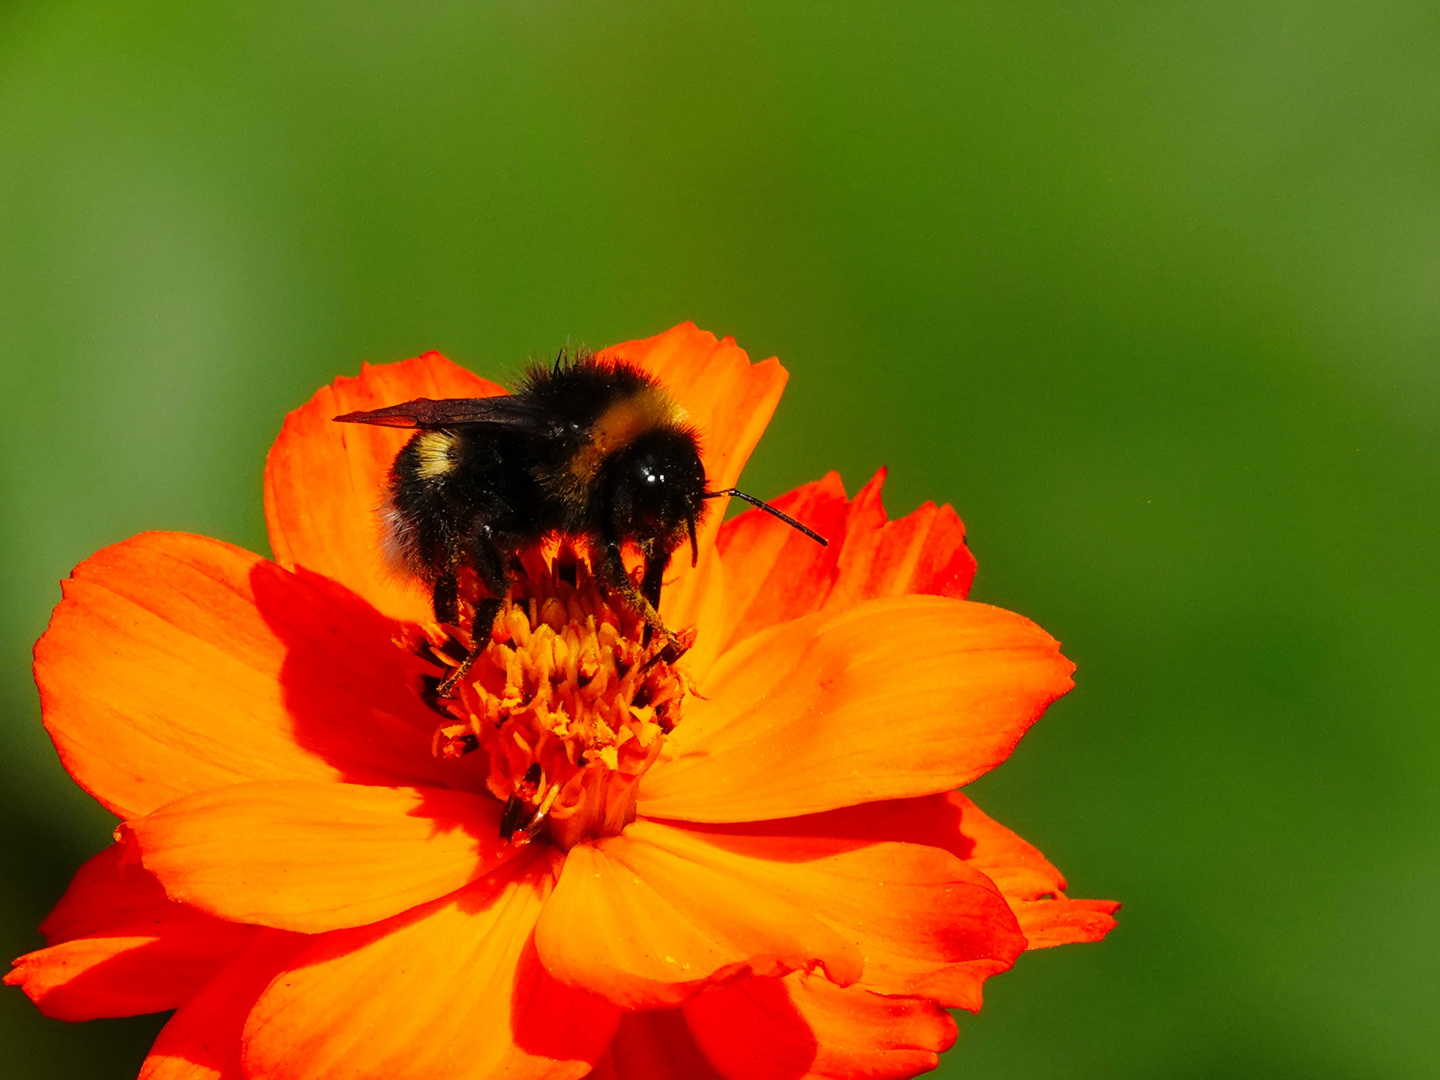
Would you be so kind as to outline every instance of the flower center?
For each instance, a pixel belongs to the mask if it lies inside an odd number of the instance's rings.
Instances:
[[[501,834],[520,844],[543,836],[565,850],[586,837],[618,834],[634,817],[638,782],[659,754],[665,737],[679,721],[689,680],[675,664],[683,650],[657,636],[647,644],[643,619],[622,605],[613,605],[582,563],[565,551],[547,559],[533,552],[502,606],[487,643],[440,707],[452,718],[437,728],[432,746],[436,755],[447,760],[482,753],[487,763],[484,785],[504,805]],[[457,666],[469,643],[447,649],[432,639],[433,653],[445,663]],[[475,590],[465,599],[462,623],[473,616]]]

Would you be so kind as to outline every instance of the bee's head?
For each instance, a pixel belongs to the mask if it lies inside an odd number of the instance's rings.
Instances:
[[[695,436],[682,428],[660,427],[645,433],[615,454],[605,470],[606,502],[614,534],[623,539],[656,541],[666,551],[672,551],[689,537],[693,546],[695,525],[705,509],[705,475]]]

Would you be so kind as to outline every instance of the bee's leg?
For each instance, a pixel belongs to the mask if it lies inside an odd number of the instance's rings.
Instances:
[[[647,555],[642,583],[645,592],[633,585],[625,569],[618,541],[604,539],[597,546],[595,571],[602,584],[608,589],[621,595],[633,610],[641,616],[646,624],[645,639],[646,644],[654,632],[660,633],[667,641],[678,642],[676,636],[665,627],[656,607],[659,598],[660,580],[668,560],[668,555],[656,560]],[[655,602],[646,594],[653,590]]]
[[[468,550],[481,584],[494,597],[504,599],[505,593],[510,592],[510,576],[505,568],[506,560],[491,526],[481,526],[475,533],[475,538]]]
[[[496,618],[508,593],[510,584],[506,555],[501,549],[491,528],[487,525],[478,530],[472,546],[472,562],[489,595],[478,603],[471,631],[472,637],[479,649],[482,641],[488,642]]]
[[[503,605],[503,600],[495,597],[485,597],[476,604],[475,622],[472,627],[473,647],[459,664],[438,686],[435,691],[435,697],[440,698],[447,697],[456,684],[465,676],[491,641],[491,629]]]
[[[437,623],[454,626],[459,619],[458,584],[456,573],[457,561],[452,558],[433,584],[432,605]],[[457,676],[453,675],[441,681],[428,676],[423,679],[422,698],[429,707],[445,715],[445,711],[439,704],[439,699],[447,694]]]
[[[657,552],[650,544],[643,547],[645,557],[643,573],[640,589],[642,595],[653,611],[657,612],[657,622],[664,573],[670,561],[669,552]],[[642,644],[649,645],[656,625],[648,621],[643,635]],[[659,628],[664,631],[663,625]]]
[[[462,562],[462,552],[452,541],[438,539],[432,549],[427,549],[427,555],[433,550],[433,564],[441,567],[432,587],[432,606],[437,622],[443,625],[456,625],[459,617],[459,594],[457,573]]]
[[[642,545],[642,551],[644,555],[644,568],[640,589],[646,600],[658,611],[660,601],[663,575],[670,561],[670,553],[657,550],[653,543],[648,542]]]
[[[504,557],[496,544],[491,530],[485,525],[478,533],[472,549],[472,561],[477,573],[489,594],[477,602],[471,629],[472,648],[465,658],[437,688],[437,697],[446,697],[457,683],[466,675],[478,657],[490,643],[494,623],[503,605],[503,599],[508,591]]]
[[[455,571],[452,566],[440,575],[433,585],[432,604],[437,623],[454,625],[458,617],[458,584]]]

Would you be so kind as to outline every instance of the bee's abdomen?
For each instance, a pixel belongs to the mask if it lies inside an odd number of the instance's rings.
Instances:
[[[397,456],[392,467],[385,517],[387,556],[397,568],[431,582],[452,572],[458,563],[471,559],[478,541],[507,550],[522,546],[562,523],[536,480],[536,449],[521,438],[500,439],[469,431],[424,430],[415,434]]]

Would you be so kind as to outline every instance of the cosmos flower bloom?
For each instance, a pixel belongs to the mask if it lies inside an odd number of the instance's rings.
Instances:
[[[148,1080],[417,1080],[595,1076],[615,1080],[911,1076],[933,1067],[956,1033],[947,1008],[979,1009],[982,983],[1027,949],[1102,938],[1116,904],[1068,899],[1056,868],[955,790],[996,766],[1071,680],[1056,642],[1023,617],[964,600],[975,568],[955,512],[931,505],[887,522],[878,477],[850,501],[833,473],[777,502],[832,540],[824,549],[760,512],[706,519],[696,567],[677,559],[661,607],[668,627],[695,627],[694,647],[682,658],[609,600],[560,546],[530,553],[486,650],[440,715],[419,692],[464,654],[433,621],[425,591],[384,568],[378,514],[387,468],[407,432],[332,424],[332,416],[422,397],[484,396],[504,391],[433,353],[336,381],[288,418],[266,464],[265,503],[274,562],[202,536],[149,533],[100,552],[76,569],[35,656],[45,721],[67,770],[122,821],[114,845],[87,863],[42,929],[51,945],[19,959],[9,976],[49,1015],[74,1020],[176,1009],[140,1074]],[[710,488],[731,487],[778,401],[787,373],[689,325],[603,353],[643,366],[665,384],[700,430]],[[500,842],[505,805],[523,807],[530,843]]]

